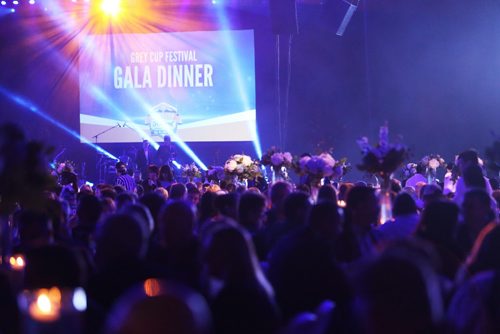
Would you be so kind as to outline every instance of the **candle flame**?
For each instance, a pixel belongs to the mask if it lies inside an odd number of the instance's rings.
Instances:
[[[39,309],[41,313],[48,314],[52,312],[53,306],[48,296],[49,295],[43,294],[39,296],[38,297],[36,303],[37,303],[38,309]]]
[[[9,262],[12,269],[16,270],[20,270],[24,269],[25,265],[25,260],[23,255],[14,255],[9,258]]]

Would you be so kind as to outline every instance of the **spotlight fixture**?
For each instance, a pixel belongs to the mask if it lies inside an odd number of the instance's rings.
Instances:
[[[119,14],[121,8],[120,7],[120,0],[103,0],[101,4],[101,8],[104,13],[110,16],[115,16]]]
[[[16,0],[15,0],[12,2],[14,5],[18,5],[20,3]]]
[[[0,3],[1,5],[5,6],[6,5],[6,1],[2,0]]]

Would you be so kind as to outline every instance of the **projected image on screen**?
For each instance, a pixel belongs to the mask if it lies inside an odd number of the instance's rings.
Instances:
[[[82,42],[79,64],[80,80],[80,131],[83,138],[99,142],[138,142],[148,138],[159,142],[165,135],[170,135],[174,141],[179,139],[189,142],[232,141],[253,141],[256,132],[254,47],[253,30],[223,31],[170,33],[94,35]]]

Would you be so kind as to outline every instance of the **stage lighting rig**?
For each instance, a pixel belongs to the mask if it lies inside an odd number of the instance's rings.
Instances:
[[[342,21],[336,33],[336,35],[340,36],[344,36],[343,35],[349,23],[357,8],[359,4],[360,0],[352,0],[350,1],[346,0],[342,0],[349,5]],[[350,2],[353,1],[355,2]]]

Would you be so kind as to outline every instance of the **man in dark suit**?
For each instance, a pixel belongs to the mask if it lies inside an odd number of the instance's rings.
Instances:
[[[144,180],[147,176],[147,170],[149,165],[153,163],[155,153],[153,149],[151,148],[149,143],[147,140],[143,140],[143,144],[141,149],[137,151],[136,162],[137,168],[141,173]]]
[[[166,165],[170,165],[170,162],[174,159],[173,154],[174,154],[170,136],[166,135],[164,137],[164,142],[160,144],[160,146],[158,149],[156,156],[156,164],[161,167],[161,166]]]

